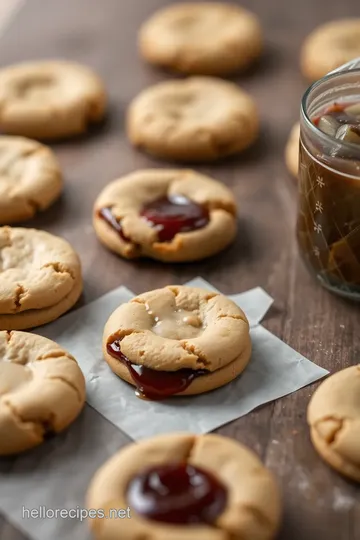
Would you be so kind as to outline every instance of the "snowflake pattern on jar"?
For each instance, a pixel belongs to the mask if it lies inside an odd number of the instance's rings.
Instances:
[[[301,142],[300,146],[299,205],[299,212],[297,226],[297,235],[300,251],[307,265],[320,281],[331,288],[336,287],[346,293],[358,287],[360,293],[360,180],[337,172],[324,165],[313,157]]]

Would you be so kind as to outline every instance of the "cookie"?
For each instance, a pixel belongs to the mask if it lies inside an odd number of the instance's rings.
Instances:
[[[34,447],[40,444],[50,435],[61,432],[73,422],[83,408],[85,400],[85,381],[82,373],[75,359],[54,342],[38,335],[16,331],[12,332],[0,331],[0,456],[18,453]]]
[[[262,32],[260,24],[256,16],[250,12],[236,5],[212,2],[196,3],[181,3],[170,6],[155,13],[142,27],[139,34],[139,47],[142,57],[152,64],[157,65],[186,74],[210,75],[217,76],[230,74],[247,68],[259,57],[262,51]]]
[[[9,136],[0,136],[0,224],[8,224],[32,218],[36,212],[45,210],[58,198],[62,190],[62,175],[58,161],[51,149],[35,141],[21,137]]]
[[[322,25],[317,28],[308,36],[303,45],[301,53],[301,69],[304,76],[311,81],[314,81],[321,78],[330,72],[351,60],[360,56],[360,18],[352,18],[333,21]]]
[[[236,234],[236,204],[232,194],[224,185],[206,176],[190,170],[176,170],[150,169],[135,172],[117,180],[106,186],[97,199],[94,206],[93,222],[97,236],[109,249],[126,258],[149,257],[166,262],[194,261],[213,255],[228,246],[233,240]]]
[[[296,123],[291,130],[286,146],[285,151],[285,162],[288,170],[294,177],[298,177],[299,159],[299,148],[300,128],[300,124]]]
[[[23,63],[0,69],[0,129],[5,133],[39,139],[55,139],[69,137],[86,132],[90,124],[98,122],[103,118],[106,106],[106,97],[104,87],[100,79],[89,68],[72,62],[54,60]]]
[[[67,241],[40,230],[19,228],[3,227],[0,230],[0,330],[7,330],[32,328],[56,319],[74,305],[82,292],[81,266],[78,256]]]
[[[323,382],[315,392],[308,406],[307,418],[310,429],[311,439],[320,456],[332,467],[342,474],[360,483],[360,364],[345,369],[334,374]]]
[[[104,464],[94,476],[87,493],[87,507],[95,510],[102,509],[107,519],[94,518],[89,521],[96,540],[136,540],[142,538],[150,540],[251,540],[270,540],[275,537],[281,520],[282,506],[279,489],[270,471],[266,469],[256,455],[246,447],[236,441],[216,435],[197,435],[183,433],[163,435],[128,445]],[[113,509],[123,509],[123,519],[115,518]]]
[[[137,387],[137,395],[151,399],[160,399],[177,395],[191,395],[204,393],[224,385],[237,377],[247,366],[251,353],[251,342],[249,332],[249,325],[245,315],[235,303],[222,294],[185,286],[171,286],[141,294],[116,309],[105,325],[103,337],[103,352],[105,359],[111,368],[118,376]]]
[[[127,133],[132,144],[156,156],[172,160],[185,161],[210,161],[241,152],[250,146],[258,136],[259,126],[257,108],[253,100],[248,94],[233,83],[210,77],[191,77],[184,80],[173,80],[160,83],[141,92],[130,105],[127,116]]]

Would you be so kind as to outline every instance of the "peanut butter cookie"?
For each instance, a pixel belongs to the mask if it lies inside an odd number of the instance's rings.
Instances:
[[[56,319],[74,305],[82,292],[82,282],[80,262],[78,256],[70,245],[64,240],[43,231],[21,228],[1,227],[0,232],[0,329],[5,330],[32,328]]]
[[[299,161],[299,150],[300,128],[300,124],[296,123],[291,130],[287,144],[285,150],[285,162],[288,170],[294,177],[298,177]]]
[[[320,456],[332,467],[342,474],[360,483],[360,364],[345,369],[334,374],[323,382],[315,392],[309,404],[307,416],[312,441]]]
[[[150,63],[188,74],[210,75],[219,76],[229,74],[246,68],[260,56],[262,49],[262,31],[258,20],[254,14],[234,4],[216,2],[196,3],[189,2],[172,5],[157,12],[141,27],[139,37],[139,48],[142,55]]]
[[[213,255],[228,246],[233,240],[236,234],[236,204],[232,194],[224,185],[208,177],[190,170],[176,170],[150,169],[135,172],[113,182],[106,186],[95,202],[93,221],[96,233],[101,241],[111,250],[126,258],[133,258],[145,256],[167,262],[193,261]]]
[[[251,353],[251,342],[249,332],[249,325],[245,315],[235,303],[223,295],[201,289],[184,286],[170,286],[140,295],[116,309],[106,323],[103,336],[103,355],[113,371],[123,379],[137,387],[137,396],[152,399],[162,399],[170,396],[200,394],[222,386],[236,378],[247,366]]]
[[[62,176],[59,164],[51,149],[35,141],[21,137],[5,136],[0,136],[0,224],[9,224],[31,218],[37,211],[47,209],[60,195],[62,188]]]
[[[278,531],[281,515],[281,499],[278,487],[271,473],[263,465],[256,455],[240,443],[217,435],[195,435],[185,433],[154,437],[136,444],[131,444],[116,454],[102,466],[93,479],[87,494],[88,508],[104,510],[106,519],[91,519],[91,526],[97,540],[136,540],[142,538],[149,540],[258,540],[272,540]],[[117,519],[112,513],[114,509],[123,509],[125,519]]]
[[[82,410],[85,400],[85,381],[82,373],[75,359],[54,342],[43,337],[28,333],[0,331],[0,455],[7,455],[21,452],[39,445],[48,435],[60,432],[72,423]]]
[[[301,68],[305,77],[311,81],[319,79],[340,66],[353,59],[360,56],[360,18],[352,18],[333,21],[322,25],[315,29],[307,38],[302,48],[301,55]]]
[[[17,65],[7,67],[0,70],[0,129],[5,133],[39,139],[51,139],[64,138],[83,133],[87,131],[89,124],[98,122],[103,118],[106,106],[105,90],[101,81],[89,68],[72,62],[52,60],[22,63]]]
[[[159,157],[181,161],[209,161],[241,152],[250,146],[258,136],[259,126],[257,109],[253,100],[248,94],[233,83],[210,77],[191,77],[184,80],[175,80],[162,82],[141,92],[130,105],[127,117],[127,128],[128,136],[133,145]]]

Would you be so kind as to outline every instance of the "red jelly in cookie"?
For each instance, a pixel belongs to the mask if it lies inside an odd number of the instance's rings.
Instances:
[[[116,340],[107,345],[107,350],[110,355],[119,360],[126,366],[137,388],[136,395],[141,398],[153,400],[162,400],[186,390],[194,379],[200,376],[210,373],[204,369],[194,370],[186,368],[171,372],[161,371],[154,370],[141,365],[133,364],[121,351],[120,340]]]
[[[151,520],[179,525],[188,524],[213,524],[225,508],[227,500],[227,489],[213,474],[198,467],[187,463],[171,463],[150,468],[137,475],[129,484],[127,492],[127,499],[130,507],[139,514]]]
[[[98,216],[102,219],[114,229],[119,235],[121,239],[125,242],[130,242],[130,240],[124,233],[121,225],[121,221],[116,218],[113,214],[111,208],[103,208],[98,211]]]
[[[144,206],[141,212],[141,216],[157,230],[159,242],[169,242],[179,233],[189,232],[206,226],[209,221],[209,215],[208,210],[184,196],[175,194],[169,195],[153,201]]]

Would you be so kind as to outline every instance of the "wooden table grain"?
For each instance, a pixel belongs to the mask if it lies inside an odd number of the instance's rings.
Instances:
[[[138,293],[171,283],[182,283],[200,274],[225,293],[235,293],[260,285],[275,298],[275,304],[264,324],[271,331],[296,350],[330,371],[335,371],[360,361],[360,307],[331,295],[314,282],[300,262],[294,237],[297,197],[296,183],[285,170],[283,152],[289,130],[299,115],[299,101],[306,85],[299,72],[298,63],[299,48],[304,38],[317,24],[335,18],[360,15],[359,0],[328,1],[245,0],[240,3],[254,10],[261,18],[265,31],[265,52],[259,64],[247,74],[236,79],[257,101],[262,118],[261,137],[253,148],[240,157],[197,168],[219,179],[233,189],[240,207],[239,233],[235,245],[220,256],[196,264],[164,265],[149,261],[127,262],[106,251],[98,242],[92,230],[91,215],[93,202],[101,188],[112,179],[138,168],[166,165],[132,149],[127,142],[124,130],[124,113],[129,102],[141,89],[170,75],[145,65],[137,56],[136,32],[141,22],[157,8],[170,3],[163,0],[28,0],[0,42],[0,66],[24,60],[43,58],[65,58],[77,60],[95,68],[104,79],[110,95],[110,116],[104,126],[90,135],[53,146],[65,172],[66,187],[64,195],[52,209],[27,224],[64,236],[78,249],[83,263],[85,287],[82,303],[87,303],[122,283]],[[306,423],[306,407],[316,384],[259,409],[221,428],[218,432],[243,442],[253,448],[277,477],[283,489],[285,507],[283,525],[279,538],[283,540],[354,540],[360,537],[360,489],[331,470],[319,459],[311,444]],[[25,537],[0,517],[0,539],[5,540],[21,540]]]

